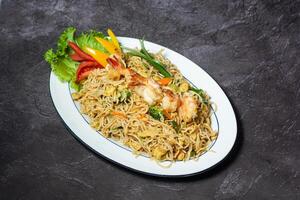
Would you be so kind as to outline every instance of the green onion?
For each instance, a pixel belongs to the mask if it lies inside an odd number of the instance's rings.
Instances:
[[[152,55],[150,55],[150,54],[146,49],[144,45],[144,39],[142,39],[141,41],[140,39],[141,49],[141,53],[142,53],[148,57],[148,58],[153,59],[154,59]]]
[[[170,121],[170,124],[174,129],[178,134],[180,128],[176,121],[172,120],[174,121]]]
[[[132,94],[129,90],[122,90],[119,94],[119,100],[120,102],[124,102],[128,101]]]
[[[165,68],[161,63],[146,55],[134,49],[129,48],[125,47],[121,47],[126,50],[127,50],[129,55],[136,56],[143,58],[145,60],[156,69],[165,77],[172,77],[172,76]]]
[[[190,153],[190,157],[194,157],[196,155],[196,151],[192,150]]]
[[[208,99],[207,101],[205,93],[202,89],[198,89],[194,87],[191,87],[190,90],[194,92],[200,96],[202,100],[203,103],[207,105],[208,103]]]
[[[111,129],[112,131],[122,129],[124,128],[121,126],[117,126],[119,127],[112,127]]]

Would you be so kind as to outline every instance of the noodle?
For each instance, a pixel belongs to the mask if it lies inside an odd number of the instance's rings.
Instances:
[[[177,111],[169,114],[171,119],[166,118],[162,120],[155,119],[148,114],[150,105],[135,90],[130,87],[130,80],[125,77],[115,79],[111,78],[114,69],[108,67],[100,69],[96,69],[91,72],[87,79],[83,81],[81,90],[72,94],[73,99],[79,102],[81,112],[90,118],[90,125],[95,129],[101,132],[105,137],[112,138],[121,142],[132,149],[134,153],[138,155],[142,154],[150,156],[153,159],[159,161],[170,161],[195,159],[205,152],[212,141],[216,138],[217,134],[211,127],[211,102],[207,104],[203,103],[200,96],[190,91],[183,92],[179,90],[189,84],[175,66],[160,53],[152,54],[156,59],[165,65],[169,72],[173,74],[173,78],[172,83],[167,87],[184,100],[185,93],[190,95],[195,101],[200,102],[197,111],[197,115],[190,121],[184,121],[184,116],[180,115]],[[158,71],[141,58],[125,54],[125,61],[126,65],[143,77],[153,79],[155,82],[162,78]],[[122,91],[130,92],[126,99],[122,99]],[[178,127],[172,126],[176,123]],[[206,99],[209,99],[206,93]]]

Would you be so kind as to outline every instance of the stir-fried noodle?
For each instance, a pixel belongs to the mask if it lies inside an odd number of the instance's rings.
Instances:
[[[122,67],[116,68],[109,66],[105,68],[93,70],[90,74],[87,79],[82,82],[82,89],[78,92],[72,94],[74,100],[80,103],[81,112],[89,117],[91,126],[102,133],[105,137],[112,138],[121,142],[132,149],[135,154],[145,154],[156,160],[167,160],[171,161],[182,160],[188,160],[197,157],[206,151],[211,142],[217,137],[217,133],[211,128],[211,103],[208,96],[204,91],[202,96],[197,93],[190,90],[191,86],[174,65],[160,53],[153,54],[154,58],[165,65],[168,70],[173,76],[171,81],[167,84],[160,84],[160,80],[163,78],[158,71],[141,58],[124,54]]]

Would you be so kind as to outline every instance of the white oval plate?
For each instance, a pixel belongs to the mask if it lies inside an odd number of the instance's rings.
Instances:
[[[50,76],[50,91],[53,102],[60,116],[71,132],[73,136],[96,153],[113,162],[135,171],[150,175],[157,176],[179,177],[195,175],[204,171],[212,167],[224,159],[231,150],[235,142],[237,134],[237,127],[235,115],[232,107],[227,97],[218,84],[202,69],[197,65],[185,57],[167,48],[160,45],[145,41],[146,48],[151,52],[156,52],[164,48],[164,55],[174,63],[188,80],[197,87],[201,88],[208,92],[212,101],[216,103],[217,107],[217,111],[212,116],[212,126],[214,130],[218,131],[218,137],[211,146],[210,150],[201,155],[198,160],[183,161],[179,161],[172,164],[170,168],[164,168],[160,166],[154,161],[145,156],[140,156],[136,157],[130,150],[122,144],[106,138],[89,126],[87,117],[80,114],[78,110],[79,105],[72,100],[71,95],[72,91],[67,83],[62,83],[52,72]],[[123,46],[133,48],[140,47],[138,39],[123,37],[117,37]],[[164,162],[161,164],[165,165],[169,163]]]

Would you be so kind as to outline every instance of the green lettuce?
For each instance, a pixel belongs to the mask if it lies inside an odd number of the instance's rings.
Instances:
[[[95,49],[100,50],[102,52],[107,52],[106,49],[94,38],[97,37],[103,38],[105,37],[103,33],[102,32],[98,32],[93,30],[90,30],[90,31],[82,33],[76,38],[76,42],[78,46],[79,46],[82,50],[84,46],[86,46]]]
[[[105,52],[105,48],[98,42],[95,39],[95,37],[99,37],[103,38],[105,37],[103,33],[92,30],[81,34],[77,37],[75,37],[76,28],[72,27],[68,27],[63,31],[59,37],[56,50],[50,49],[44,54],[44,58],[50,65],[52,70],[58,78],[62,81],[69,82],[71,87],[76,90],[80,90],[80,85],[76,83],[76,73],[79,63],[80,62],[73,61],[68,55],[73,51],[68,45],[69,41],[76,43],[81,49],[86,46]]]
[[[68,44],[69,41],[74,42],[74,36],[76,29],[73,27],[67,27],[60,36],[58,40],[57,47],[57,55],[65,57],[67,57],[71,50]]]
[[[50,64],[52,70],[61,81],[65,81],[70,82],[76,75],[76,71],[79,64],[79,63],[72,60],[69,56],[70,51],[71,51],[68,45],[68,41],[74,41],[74,36],[76,29],[72,27],[69,27],[63,31],[58,40],[56,52],[52,49],[49,49],[44,55],[45,60]]]
[[[61,81],[65,81],[69,82],[75,77],[77,68],[79,63],[72,60],[71,58],[59,55],[56,51],[56,53],[54,53],[53,49],[49,49],[45,54],[44,57],[46,61],[50,64],[52,70],[55,74]]]

